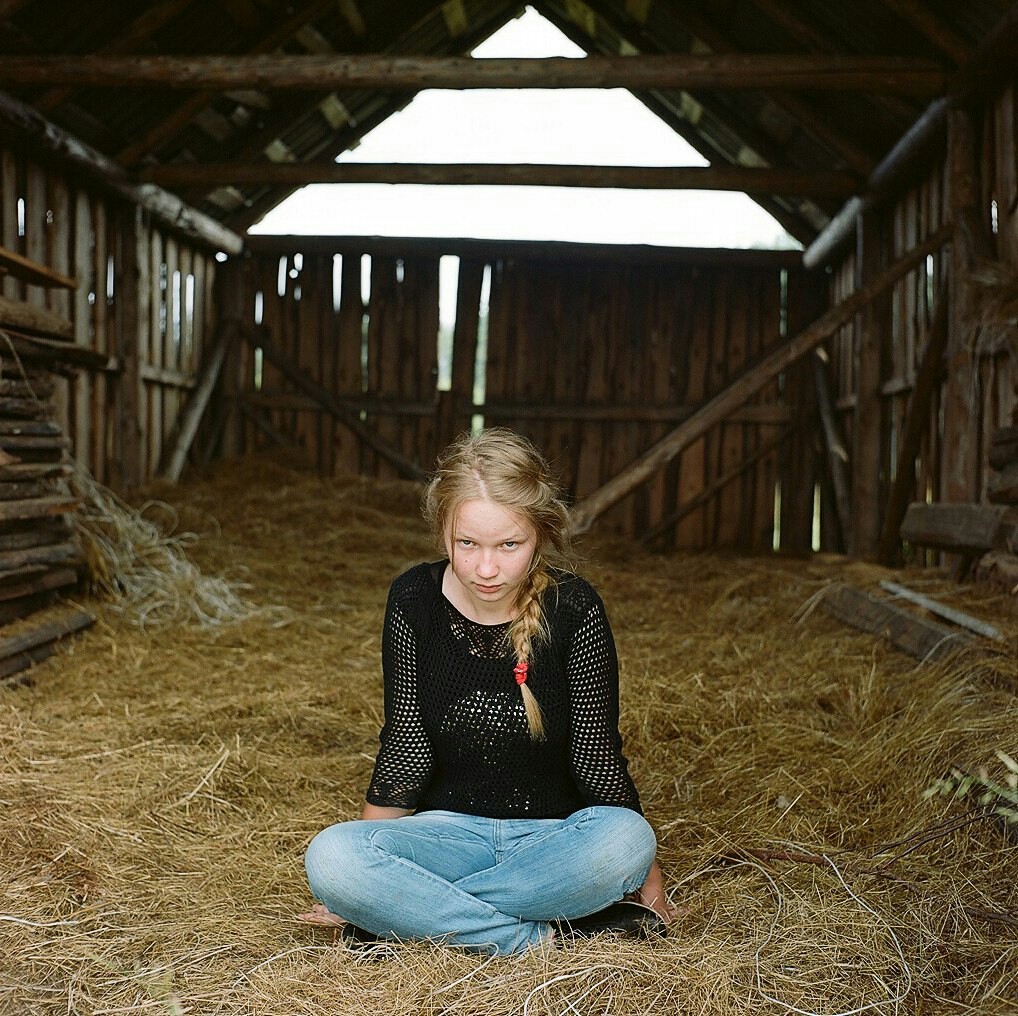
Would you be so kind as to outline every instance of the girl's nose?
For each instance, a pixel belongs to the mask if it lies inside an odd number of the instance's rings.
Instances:
[[[489,551],[482,551],[477,568],[478,573],[484,577],[493,577],[497,574],[498,568],[497,562],[493,553]]]

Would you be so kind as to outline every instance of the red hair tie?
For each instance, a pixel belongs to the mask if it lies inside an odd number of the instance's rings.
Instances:
[[[528,662],[523,661],[516,664],[513,671],[518,685],[524,684],[527,680],[529,667]]]

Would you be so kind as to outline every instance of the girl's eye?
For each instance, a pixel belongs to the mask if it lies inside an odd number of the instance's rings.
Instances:
[[[473,546],[473,541],[468,539],[462,538],[458,542],[462,547],[467,548]]]
[[[507,550],[513,550],[518,546],[517,541],[508,540],[510,541],[505,541],[504,546]]]

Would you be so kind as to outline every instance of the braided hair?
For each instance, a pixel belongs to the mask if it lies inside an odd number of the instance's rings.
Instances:
[[[517,661],[514,671],[520,689],[531,737],[536,741],[545,739],[541,707],[527,684],[528,670],[536,644],[550,636],[542,605],[543,594],[556,582],[552,569],[566,567],[570,557],[568,512],[548,463],[530,441],[508,428],[494,427],[472,436],[465,433],[441,453],[424,496],[423,511],[435,537],[441,545],[454,524],[458,510],[467,500],[488,499],[526,522],[536,532],[535,548],[528,573],[518,592],[507,636]]]

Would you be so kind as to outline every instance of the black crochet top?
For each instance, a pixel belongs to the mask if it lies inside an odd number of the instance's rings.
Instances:
[[[446,561],[412,567],[393,582],[389,594],[382,640],[385,719],[367,801],[374,805],[422,811],[439,809],[495,818],[557,818],[589,805],[613,805],[642,811],[622,750],[618,724],[618,662],[612,634],[601,599],[589,582],[564,572],[544,595],[543,608],[550,625],[551,640],[536,645],[527,680],[543,711],[546,741],[531,740],[520,692],[512,672],[516,661],[506,636],[510,624],[484,625],[465,618],[440,592]]]

